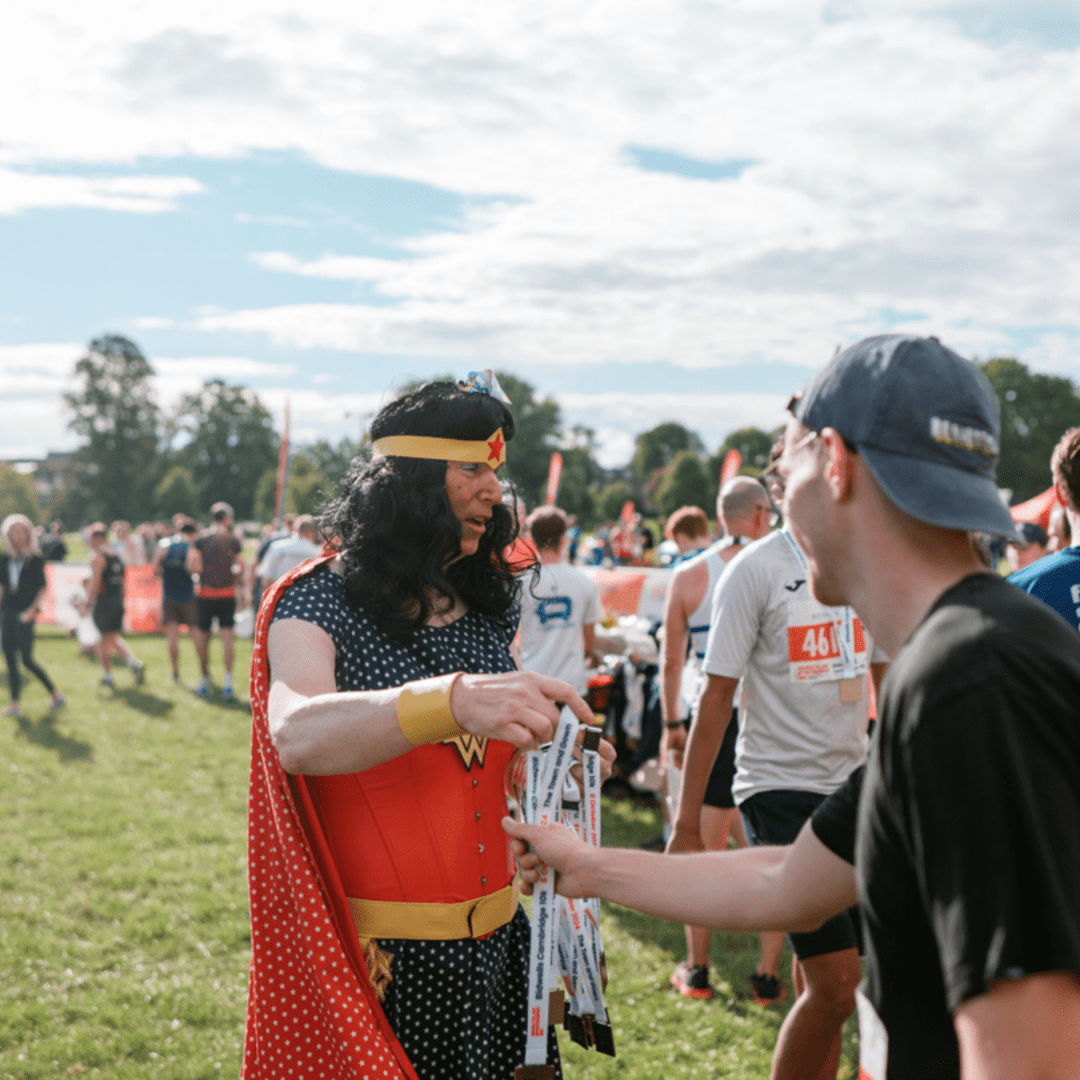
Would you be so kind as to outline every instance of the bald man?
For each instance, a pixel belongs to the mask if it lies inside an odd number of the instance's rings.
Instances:
[[[711,622],[712,591],[724,567],[747,543],[764,537],[771,528],[772,508],[764,486],[750,477],[739,476],[727,481],[717,497],[717,526],[721,539],[711,547],[707,547],[707,528],[689,558],[675,569],[667,594],[663,624],[661,709],[665,725],[660,754],[670,776],[681,768],[687,721],[696,703],[702,675],[701,665]],[[745,838],[731,793],[738,722],[734,714],[714,762],[700,812],[701,838],[705,851],[726,850],[729,836],[733,833],[739,846],[745,846]],[[674,970],[670,982],[686,997],[705,999],[712,997],[708,956],[711,933],[707,928],[686,925],[688,959]],[[778,992],[768,995],[754,994],[762,1005],[779,998],[779,961],[784,938],[782,934],[763,935],[760,973],[772,974]],[[672,531],[678,540],[681,510],[672,516]]]

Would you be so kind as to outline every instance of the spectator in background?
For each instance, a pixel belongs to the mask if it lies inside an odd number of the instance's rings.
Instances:
[[[244,561],[241,555],[242,545],[232,531],[233,512],[228,503],[218,502],[211,507],[212,529],[188,549],[186,565],[189,574],[196,576],[197,626],[192,632],[201,668],[201,680],[196,690],[199,696],[207,696],[210,689],[208,662],[209,645],[214,619],[217,618],[223,647],[224,674],[222,696],[226,701],[233,698],[234,625],[236,609],[236,582],[244,569]]]
[[[680,555],[673,565],[685,560],[672,576],[666,599],[663,622],[661,709],[665,725],[661,748],[672,811],[677,809],[687,727],[695,712],[703,680],[703,665],[712,618],[714,588],[724,569],[746,543],[767,536],[775,519],[767,492],[757,480],[742,476],[729,479],[717,496],[717,526],[722,539],[710,547],[708,521],[699,507],[683,507],[672,515],[665,532],[680,546]],[[732,835],[740,848],[747,844],[732,792],[738,724],[738,692],[732,702],[731,720],[712,764],[700,811],[700,837],[705,851],[725,851]],[[711,934],[707,928],[686,925],[687,960],[678,965],[669,980],[683,996],[708,1000],[712,995],[708,957]],[[762,934],[760,962],[751,979],[754,1000],[762,1006],[780,1001],[787,995],[779,975],[783,934]]]
[[[1015,572],[1025,568],[1048,554],[1049,535],[1038,523],[1026,522],[1018,525],[1018,532],[1024,543],[1010,542],[1006,550],[1006,557],[1011,571]]]
[[[21,715],[20,699],[22,684],[19,662],[20,656],[24,666],[41,681],[51,696],[50,714],[65,705],[65,698],[55,687],[42,667],[35,662],[32,655],[36,615],[47,587],[43,559],[38,551],[32,522],[22,514],[10,514],[3,521],[0,530],[7,550],[0,555],[0,637],[7,666],[11,703],[5,711],[6,715],[17,717]]]
[[[174,681],[179,681],[179,627],[184,623],[193,634],[197,625],[197,608],[192,577],[187,568],[187,556],[198,531],[196,524],[180,514],[173,519],[177,529],[174,536],[160,540],[155,552],[153,563],[155,574],[162,578],[163,603],[162,616]]]
[[[707,548],[712,543],[708,520],[703,510],[695,506],[685,506],[675,511],[668,520],[664,528],[664,538],[677,544],[678,552],[669,565],[674,568]]]
[[[563,550],[568,540],[566,515],[556,507],[545,506],[537,509],[528,518],[526,524],[540,561],[538,573],[532,581],[526,576],[522,578],[521,613],[519,641],[522,668],[565,681],[584,697],[587,691],[586,657],[591,657],[595,638],[595,625],[602,615],[598,592],[594,583],[586,574],[563,562]]]
[[[318,555],[321,550],[316,540],[316,528],[313,517],[305,514],[295,518],[293,533],[289,536],[274,540],[267,548],[265,553],[258,565],[257,576],[261,583],[261,589],[267,588],[272,582],[303,562]]]
[[[64,537],[64,528],[61,522],[57,520],[50,523],[50,531],[42,537],[40,545],[41,554],[45,562],[62,562],[67,558],[68,550]]]
[[[569,539],[568,548],[568,557],[569,561],[572,565],[576,563],[578,549],[582,534],[582,530],[577,516],[572,514],[568,518],[568,525],[567,534]]]
[[[113,522],[111,527],[112,537],[110,546],[114,553],[118,556],[125,567],[142,565],[146,563],[145,550],[140,540],[132,534],[130,524],[122,519]]]
[[[109,687],[115,686],[111,670],[111,659],[113,651],[122,657],[134,674],[136,684],[140,685],[144,678],[144,666],[129,649],[120,634],[124,612],[124,562],[107,544],[107,530],[101,522],[90,525],[88,540],[93,553],[90,564],[92,575],[87,591],[86,603],[93,616],[94,623],[101,635],[98,648],[103,671],[102,683]]]
[[[1080,629],[1080,546],[1067,546],[1011,575],[1008,580],[1053,608],[1075,629]],[[1052,453],[1051,467],[1057,498],[1062,505],[1071,536],[1076,536],[1080,523],[1080,426],[1066,431]]]
[[[142,544],[145,557],[142,563],[152,563],[156,553],[158,538],[153,524],[149,522],[143,522],[136,529],[136,538]]]

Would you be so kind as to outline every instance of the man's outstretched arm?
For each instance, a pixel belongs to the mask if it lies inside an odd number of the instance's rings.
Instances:
[[[529,826],[504,818],[503,827],[515,840],[513,846],[527,891],[537,878],[536,868],[540,861],[557,870],[556,891],[569,897],[597,896],[671,921],[729,931],[813,931],[832,916],[857,902],[854,868],[825,846],[806,823],[793,846],[759,847],[735,851],[663,855],[633,849],[593,848],[583,843],[563,825]]]

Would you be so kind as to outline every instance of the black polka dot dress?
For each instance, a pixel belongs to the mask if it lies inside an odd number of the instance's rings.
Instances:
[[[392,955],[392,978],[383,1003],[384,1013],[421,1080],[512,1080],[514,1069],[524,1061],[526,1035],[529,922],[520,908],[510,922],[484,938],[445,941],[381,940],[378,945]],[[296,618],[315,623],[331,637],[336,649],[335,672],[338,691],[376,690],[399,686],[406,682],[452,672],[497,673],[515,668],[508,648],[514,632],[473,611],[444,627],[421,627],[407,646],[390,641],[365,612],[349,603],[341,577],[324,565],[292,584],[279,599],[272,620]],[[549,1032],[549,1061],[561,1078],[556,1038]]]

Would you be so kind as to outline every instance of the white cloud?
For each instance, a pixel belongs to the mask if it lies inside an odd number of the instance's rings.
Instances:
[[[144,214],[163,212],[176,209],[180,197],[200,193],[204,186],[190,177],[135,176],[91,177],[38,172],[0,167],[0,214],[15,214],[34,209],[85,208]]]

